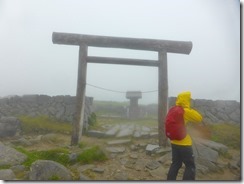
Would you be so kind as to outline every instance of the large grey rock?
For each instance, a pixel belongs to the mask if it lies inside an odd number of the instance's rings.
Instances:
[[[6,146],[0,142],[0,166],[7,165],[11,165],[11,166],[20,164],[24,162],[27,158],[27,156],[25,154],[21,153],[14,149],[10,147]]]
[[[219,143],[209,140],[199,138],[195,140],[197,141],[197,142],[210,148],[214,150],[222,153],[226,153],[228,151],[228,147],[220,143]]]
[[[209,160],[205,158],[198,157],[195,159],[197,167],[201,166],[200,167],[202,173],[203,171],[203,173],[208,171],[209,170],[214,172],[218,170],[219,169],[217,165]]]
[[[2,169],[4,170],[0,170],[0,180],[15,180],[15,176],[16,177],[14,173],[11,169]]]
[[[51,177],[56,177],[60,180],[71,180],[72,178],[70,171],[67,168],[60,164],[56,162],[48,160],[37,160],[32,164],[30,168],[29,179],[32,180],[50,180],[53,178]]]
[[[15,136],[18,131],[20,130],[20,126],[21,124],[19,120],[15,117],[1,117],[0,120],[0,137],[4,137]]]
[[[193,143],[193,150],[195,157],[198,157],[202,159],[207,160],[214,163],[217,163],[217,160],[219,156],[218,152],[206,146],[199,143],[195,143],[194,145]]]

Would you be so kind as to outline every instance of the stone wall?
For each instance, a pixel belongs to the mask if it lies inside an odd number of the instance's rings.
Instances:
[[[195,99],[196,100],[191,100],[191,107],[197,110],[201,113],[203,117],[205,122],[212,123],[239,123],[241,122],[240,103],[236,101],[219,100],[213,101],[214,100]],[[173,106],[175,103],[176,97],[170,97],[169,100],[169,107]]]
[[[15,116],[24,115],[33,116],[45,115],[52,118],[56,118],[62,121],[72,122],[75,111],[76,97],[74,96],[58,96],[36,95],[26,95],[22,96],[14,96],[6,98],[0,98],[0,118],[3,117]],[[89,97],[85,97],[85,101],[84,122],[83,126],[85,129],[88,125],[88,118],[92,111],[93,98]]]
[[[35,116],[41,115],[45,115],[59,119],[65,121],[72,122],[75,111],[75,106],[76,98],[73,96],[58,96],[36,95],[26,95],[22,96],[14,96],[7,98],[0,98],[0,117],[24,115]],[[240,107],[240,103],[236,101],[216,100],[217,101],[200,99],[196,99],[191,102],[192,107],[200,111],[203,116],[205,121],[209,123],[240,123],[241,119]],[[93,106],[93,98],[89,97],[86,97],[85,103],[84,124],[83,126],[86,130],[88,127],[88,116],[94,111]],[[143,112],[143,117],[150,115],[155,115],[157,118],[157,104],[153,105],[149,105],[145,107],[141,108]],[[169,97],[169,107],[175,104],[176,97]],[[126,113],[123,109],[122,113]]]

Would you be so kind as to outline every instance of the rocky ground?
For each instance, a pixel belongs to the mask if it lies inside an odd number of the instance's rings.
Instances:
[[[103,162],[83,165],[79,164],[74,164],[68,168],[64,168],[54,163],[47,163],[53,168],[51,172],[55,169],[60,172],[67,172],[67,180],[71,180],[74,173],[78,174],[80,180],[114,180],[118,181],[125,180],[133,180],[153,181],[166,180],[166,176],[171,162],[171,151],[170,146],[165,148],[159,147],[156,128],[151,128],[144,126],[131,125],[129,123],[122,126],[118,125],[104,127],[102,131],[92,130],[83,136],[81,141],[91,146],[98,145],[105,151],[109,159]],[[196,157],[197,173],[196,180],[219,181],[240,180],[240,151],[231,149],[221,144],[209,141],[205,139],[195,139],[194,149],[194,153]],[[8,180],[27,180],[31,179],[36,180],[34,176],[31,176],[31,171],[23,167],[18,159],[24,159],[24,156],[13,151],[11,147],[14,145],[20,145],[24,147],[28,150],[46,150],[61,147],[69,147],[72,156],[81,151],[79,148],[70,146],[70,136],[57,134],[49,134],[45,135],[21,136],[1,140],[0,149],[0,166],[7,163],[13,165],[8,169],[0,169],[0,178]],[[181,180],[184,169],[184,165],[180,171],[177,179]],[[192,132],[193,136],[197,134]],[[228,158],[226,155],[232,155]],[[20,178],[20,171],[22,174]]]

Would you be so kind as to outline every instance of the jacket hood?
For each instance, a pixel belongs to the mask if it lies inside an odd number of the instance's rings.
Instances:
[[[177,107],[178,106],[180,106],[184,108],[190,108],[191,98],[191,92],[187,91],[185,92],[181,92],[183,93],[178,94],[176,102]]]

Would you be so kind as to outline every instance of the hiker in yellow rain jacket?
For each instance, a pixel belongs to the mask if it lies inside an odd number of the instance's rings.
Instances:
[[[169,170],[167,177],[167,180],[176,180],[179,169],[182,167],[182,163],[186,164],[185,165],[185,169],[183,177],[183,180],[195,180],[195,164],[192,146],[192,140],[189,134],[187,134],[186,137],[181,140],[171,140],[172,154],[172,163]],[[190,108],[191,97],[191,93],[189,92],[182,92],[177,96],[176,105],[176,106],[180,106],[184,108],[184,113],[183,117],[184,119],[185,125],[189,122],[197,123],[202,121],[202,117],[200,113],[195,110]]]

